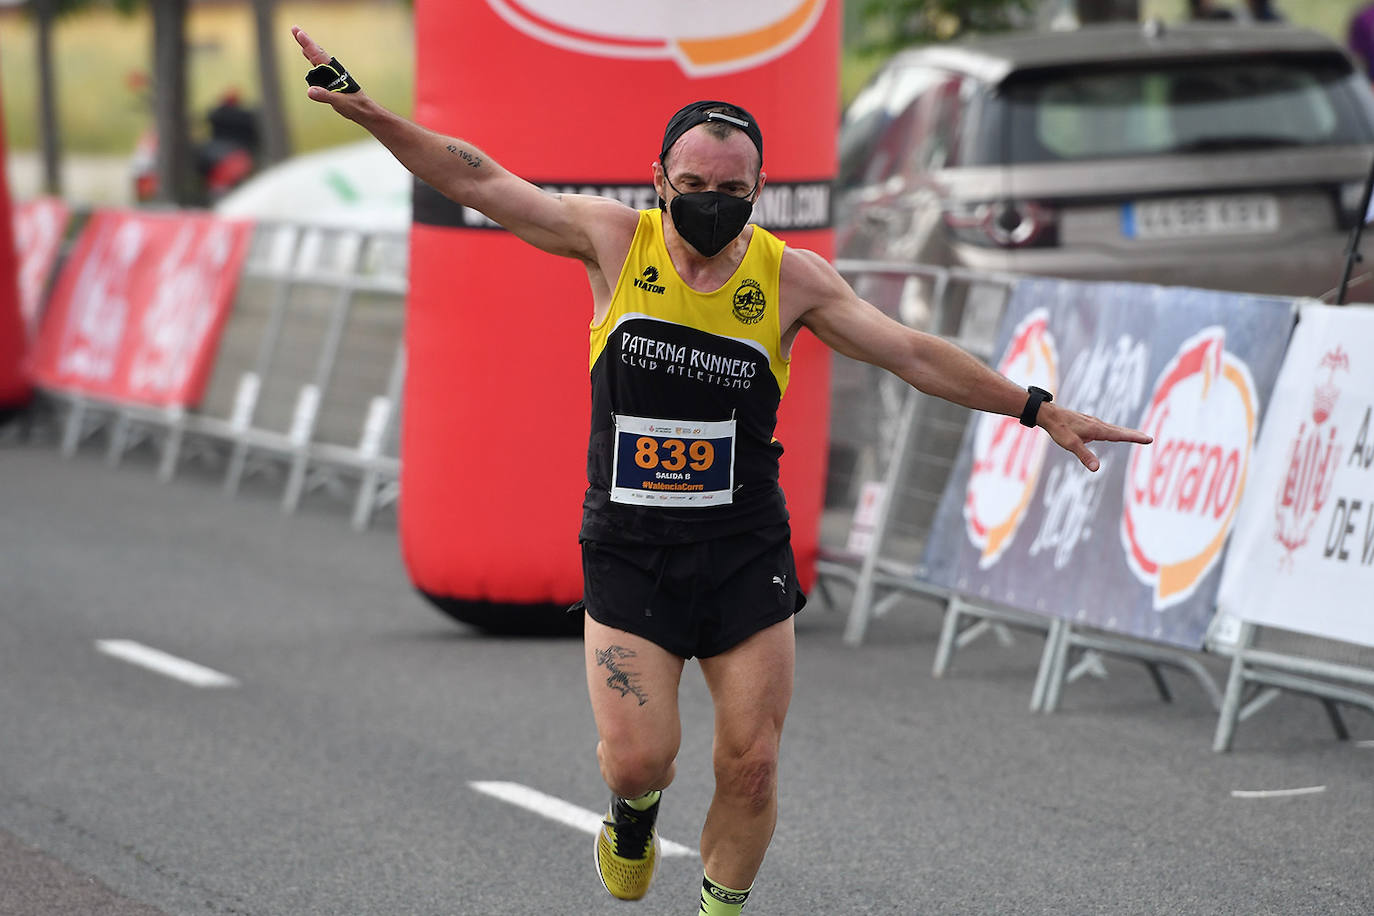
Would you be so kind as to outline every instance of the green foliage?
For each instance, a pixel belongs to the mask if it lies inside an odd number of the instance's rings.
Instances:
[[[151,24],[145,0],[130,17],[116,13],[111,3],[97,0],[84,10],[57,20],[54,41],[58,107],[65,153],[127,156],[151,121],[146,86],[130,76],[151,71]],[[308,68],[288,30],[294,22],[328,35],[329,47],[346,48],[350,68],[363,75],[368,92],[391,109],[409,115],[413,97],[413,20],[409,8],[397,0],[339,0],[324,5],[316,0],[281,0],[275,16],[278,66],[294,148],[303,151],[354,141],[365,136],[359,127],[306,97],[303,75]],[[257,84],[255,32],[248,4],[240,2],[191,3],[187,31],[189,110],[195,131],[204,129],[203,116],[228,89],[238,89],[249,107],[261,105]],[[0,7],[0,73],[6,145],[10,150],[33,150],[39,147],[35,44],[32,18],[18,10],[6,13]]]
[[[893,51],[909,45],[954,38],[969,32],[986,32],[1006,30],[1025,23],[1027,16],[1037,5],[1036,0],[859,0],[860,30],[853,45],[861,52]]]

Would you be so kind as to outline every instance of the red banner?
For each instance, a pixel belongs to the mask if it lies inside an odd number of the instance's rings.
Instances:
[[[20,312],[16,282],[16,258],[11,236],[10,201],[7,183],[0,179],[0,414],[25,403],[30,396],[30,386],[23,372],[23,363],[27,341]],[[3,128],[0,126],[0,168],[5,164],[5,154]]]
[[[19,265],[18,269],[20,310],[31,339],[36,336],[43,308],[43,295],[57,259],[70,214],[68,206],[60,198],[42,197],[17,205],[14,216],[14,232]]]
[[[43,319],[32,362],[34,380],[41,385],[136,403],[195,406],[203,394],[222,328],[230,309],[253,227],[249,223],[225,221],[206,214],[153,214],[110,210],[94,213],[61,273]]]

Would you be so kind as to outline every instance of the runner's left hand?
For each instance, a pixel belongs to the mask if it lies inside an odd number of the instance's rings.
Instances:
[[[1087,443],[1097,441],[1148,444],[1154,441],[1152,437],[1136,429],[1110,424],[1095,417],[1044,402],[1039,409],[1038,423],[1058,445],[1074,454],[1089,471],[1097,471],[1101,464],[1095,453],[1087,447]]]

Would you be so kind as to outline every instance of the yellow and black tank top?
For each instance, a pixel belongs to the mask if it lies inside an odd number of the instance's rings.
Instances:
[[[778,406],[789,381],[789,362],[780,351],[779,278],[784,242],[756,226],[746,253],[734,275],[715,292],[693,290],[678,276],[664,242],[661,210],[643,210],[605,319],[590,327],[591,426],[581,539],[666,544],[700,541],[787,521],[788,515],[777,475],[782,446],[774,437]]]

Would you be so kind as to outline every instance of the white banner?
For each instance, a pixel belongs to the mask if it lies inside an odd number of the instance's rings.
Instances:
[[[1218,601],[1220,620],[1232,618],[1374,647],[1374,450],[1374,306],[1331,307],[1313,304],[1303,306],[1264,422],[1253,479],[1245,492],[1222,578]]]

